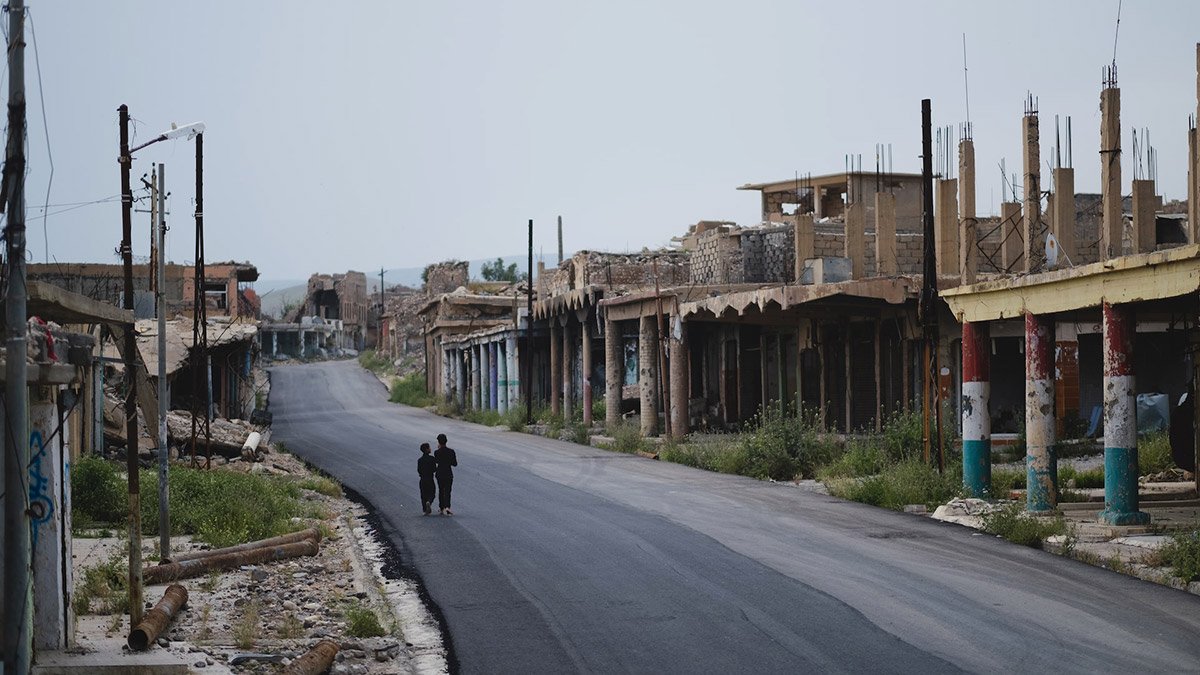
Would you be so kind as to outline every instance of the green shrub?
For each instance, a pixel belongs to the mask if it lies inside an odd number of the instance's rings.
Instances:
[[[285,534],[298,528],[290,523],[290,518],[302,515],[298,485],[283,478],[223,470],[208,470],[173,465],[169,471],[169,505],[171,534],[188,534],[215,547],[224,547]],[[156,534],[158,530],[158,507],[157,474],[152,471],[142,471],[140,479],[143,534]]]
[[[304,478],[297,482],[298,487],[316,492],[331,497],[342,497],[342,488],[339,482],[324,475],[316,474],[315,475]]]
[[[1103,467],[1096,467],[1096,468],[1080,471],[1074,469],[1074,475],[1070,477],[1075,480],[1075,487],[1081,489],[1104,488],[1104,471]],[[1060,483],[1065,484],[1062,471],[1059,473]]]
[[[1141,438],[1138,442],[1138,469],[1140,477],[1161,472],[1175,467],[1171,451],[1169,435],[1164,432],[1157,432]]]
[[[993,469],[991,476],[991,495],[999,497],[1006,497],[1012,490],[1025,489],[1027,480],[1027,472],[1023,470]]]
[[[748,423],[740,438],[746,454],[747,470],[744,474],[764,478],[768,477],[780,480],[791,479],[799,475],[814,476],[818,467],[828,464],[838,451],[836,445],[824,437],[818,430],[811,411],[803,411],[799,414],[787,414],[773,406],[762,408],[757,416]]]
[[[592,405],[592,415],[593,423],[602,423],[606,418],[606,403],[603,397],[595,398]]]
[[[1200,529],[1191,532],[1176,534],[1168,544],[1161,548],[1159,552],[1163,562],[1173,568],[1175,575],[1187,581],[1200,580]]]
[[[373,637],[380,637],[386,634],[376,614],[371,609],[356,603],[351,605],[345,610],[344,615],[347,621],[347,631],[349,635],[360,638]]]
[[[423,374],[414,372],[402,378],[395,379],[392,385],[389,400],[394,403],[398,403],[415,407],[424,407],[436,404],[433,397],[427,392]]]
[[[373,350],[365,350],[359,354],[358,361],[362,367],[378,374],[384,374],[392,371],[392,362],[385,356],[379,355]]]
[[[888,459],[898,461],[922,458],[924,450],[923,421],[919,412],[915,411],[908,412],[898,411],[886,420],[880,437],[880,444]]]
[[[76,615],[95,614],[123,614],[129,611],[128,580],[128,565],[121,549],[113,552],[107,560],[83,569],[81,576],[76,583],[73,604]]]
[[[830,481],[827,486],[832,495],[898,511],[908,504],[925,504],[931,507],[961,495],[961,466],[951,463],[945,473],[939,474],[935,467],[929,466],[918,460],[905,460],[888,466],[879,474],[863,478],[843,478]]]
[[[615,429],[609,430],[609,434],[613,437],[613,443],[609,449],[619,452],[631,454],[647,450],[649,443],[641,435],[640,428],[636,425],[625,420],[621,420]]]
[[[526,415],[527,409],[523,404],[519,406],[510,406],[503,416],[502,423],[505,427],[512,431],[523,432],[526,426]]]
[[[834,460],[819,470],[819,475],[824,479],[844,477],[856,477],[872,475],[881,472],[889,463],[885,450],[880,445],[859,439],[848,441],[846,450]]]
[[[572,424],[570,428],[570,436],[572,442],[583,445],[589,445],[590,441],[591,433],[590,427],[586,426],[580,421]]]
[[[1028,515],[1020,503],[1011,503],[1000,509],[982,517],[984,531],[1000,536],[1011,542],[1039,549],[1047,537],[1066,533],[1066,525],[1061,515],[1051,521]]]
[[[502,418],[498,411],[491,409],[468,409],[463,414],[463,419],[470,422],[480,424],[487,426],[497,426],[501,424]]]
[[[117,464],[99,457],[87,455],[76,460],[71,467],[72,518],[76,526],[94,523],[113,524],[124,522],[126,518],[128,500],[126,480],[120,476]]]

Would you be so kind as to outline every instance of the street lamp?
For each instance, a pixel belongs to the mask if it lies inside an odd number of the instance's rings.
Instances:
[[[129,506],[129,577],[131,626],[140,622],[143,608],[141,569],[141,528],[138,469],[137,396],[136,366],[138,362],[135,330],[130,326],[123,334],[125,370],[128,380],[125,401]],[[132,153],[158,142],[184,137],[188,139],[197,138],[198,153],[205,125],[199,122],[171,129],[131,149],[129,145],[129,116],[127,106],[123,104],[118,108],[120,125],[120,154],[122,209],[122,235],[121,250],[124,278],[124,309],[134,311],[134,299],[132,260],[132,193],[130,183]],[[165,315],[162,288],[164,272],[163,245],[165,226],[165,213],[163,208],[164,190],[159,189],[158,262],[158,295],[156,302],[158,324],[159,472],[159,514],[160,556],[165,559],[169,556],[169,520],[167,508],[167,474],[168,464],[167,447],[165,350]]]

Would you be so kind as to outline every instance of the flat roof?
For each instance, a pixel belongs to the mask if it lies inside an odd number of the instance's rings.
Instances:
[[[878,176],[883,178],[920,179],[923,174],[905,173],[887,173],[877,174],[873,172],[841,172],[814,176],[806,176],[770,182],[758,183],[747,183],[735,189],[742,190],[775,191],[815,185],[824,186],[833,185],[844,182],[851,177],[861,177],[869,179],[873,179]]]

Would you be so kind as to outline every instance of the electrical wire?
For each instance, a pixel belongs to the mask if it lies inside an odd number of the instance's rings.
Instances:
[[[38,54],[37,40],[31,12],[26,8],[26,16],[29,22],[35,60],[35,68],[37,75],[40,101],[49,167],[49,173],[42,219],[44,246],[44,262],[49,263],[49,251],[47,217],[47,213],[52,185],[55,171],[51,147],[49,130],[44,99],[44,91],[40,69],[40,58]]]

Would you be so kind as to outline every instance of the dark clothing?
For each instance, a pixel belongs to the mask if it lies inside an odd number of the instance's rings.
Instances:
[[[424,454],[418,459],[418,469],[422,508],[425,514],[431,513],[431,505],[436,495],[436,490],[434,477],[436,469],[437,461],[432,455]]]
[[[439,509],[447,509],[451,508],[451,495],[453,480],[453,475],[443,476],[439,475],[437,478],[437,494],[439,505]]]
[[[434,456],[437,460],[436,473],[438,492],[439,509],[451,509],[451,495],[453,480],[453,467],[457,466],[457,460],[455,451],[448,447],[440,447],[434,451]]]

